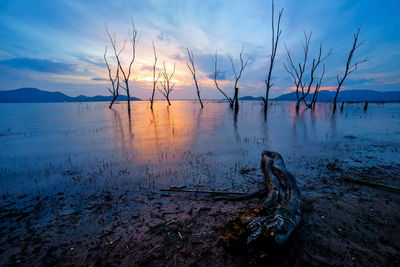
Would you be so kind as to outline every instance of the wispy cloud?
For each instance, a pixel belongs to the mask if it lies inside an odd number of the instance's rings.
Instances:
[[[57,62],[45,59],[25,58],[11,58],[13,59],[1,60],[0,65],[1,65],[17,69],[27,69],[39,72],[59,74],[67,73],[71,73],[75,71],[76,67],[74,64],[72,64]]]
[[[245,71],[239,85],[244,94],[258,95],[265,91],[263,85],[271,51],[270,37],[271,33],[271,1],[258,0],[250,1],[226,1],[220,0],[186,1],[153,0],[145,1],[89,1],[51,0],[31,1],[2,1],[0,12],[0,66],[8,75],[0,73],[3,89],[20,85],[41,87],[48,78],[48,73],[52,74],[50,86],[58,85],[62,89],[68,82],[68,90],[75,90],[77,94],[83,94],[89,84],[107,93],[100,79],[107,76],[103,61],[104,47],[109,43],[103,24],[108,23],[110,31],[116,34],[119,47],[121,48],[130,26],[130,16],[134,18],[139,37],[136,58],[133,68],[132,82],[135,86],[134,95],[148,99],[149,80],[152,76],[151,69],[154,60],[151,42],[156,44],[159,68],[164,60],[168,66],[176,62],[177,89],[172,97],[182,98],[195,96],[192,79],[186,65],[188,60],[185,48],[193,49],[200,83],[203,87],[202,92],[206,97],[215,98],[219,96],[212,83],[215,51],[218,51],[218,69],[217,78],[224,82],[232,81],[232,69],[227,56],[238,57],[241,47],[245,44],[245,53],[251,56],[252,62]],[[325,61],[326,71],[323,86],[332,87],[336,86],[336,74],[343,74],[349,50],[352,44],[353,32],[359,25],[363,25],[359,38],[366,41],[356,52],[355,59],[368,56],[371,60],[349,77],[344,84],[345,88],[356,89],[399,90],[396,80],[400,71],[400,36],[397,31],[400,20],[398,13],[398,0],[387,0],[384,5],[379,0],[359,1],[298,1],[282,0],[276,3],[276,9],[285,8],[282,20],[282,35],[273,72],[274,86],[271,90],[271,98],[291,89],[293,83],[281,65],[285,58],[284,41],[291,50],[295,59],[301,59],[303,53],[301,44],[303,31],[313,31],[309,56],[317,56],[319,44],[323,44],[324,52],[333,47],[333,54]],[[122,63],[129,62],[129,47],[122,56]],[[110,63],[115,71],[115,62],[110,57]]]
[[[97,81],[108,81],[108,79],[99,77],[95,77],[90,80]]]

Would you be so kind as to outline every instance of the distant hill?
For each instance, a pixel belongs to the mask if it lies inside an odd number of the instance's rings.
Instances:
[[[239,100],[254,101],[260,101],[261,99],[261,97],[245,96],[244,97],[240,97]]]
[[[0,103],[38,103],[61,102],[106,102],[112,100],[112,96],[101,96],[101,95],[90,97],[82,95],[75,97],[71,97],[64,94],[60,92],[52,92],[40,90],[36,88],[22,88],[18,89],[5,91],[0,91]],[[119,95],[116,101],[126,101],[127,97],[124,95]],[[135,101],[140,99],[135,97],[131,97],[131,100]]]
[[[371,90],[345,90],[339,92],[338,99],[338,103],[343,101],[348,102],[366,102],[364,101],[373,102],[400,102],[400,91],[394,91],[382,92]],[[328,102],[333,101],[336,92],[324,90],[319,92],[318,97],[318,102]],[[296,92],[291,92],[293,93],[284,94],[276,98],[272,99],[278,101],[297,101]],[[306,98],[306,100],[311,101],[313,94],[309,94]]]

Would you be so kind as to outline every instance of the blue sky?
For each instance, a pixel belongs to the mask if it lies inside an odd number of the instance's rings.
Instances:
[[[271,1],[248,0],[244,1],[183,1],[149,1],[129,0],[117,1],[88,0],[84,1],[62,0],[43,0],[39,1],[23,0],[0,0],[0,91],[25,87],[34,87],[51,91],[61,91],[72,96],[83,94],[88,95],[107,94],[107,74],[103,59],[105,45],[109,44],[104,26],[107,22],[110,31],[116,34],[120,46],[130,29],[130,17],[134,17],[139,39],[133,76],[130,82],[133,89],[133,95],[147,100],[151,93],[151,69],[153,58],[151,42],[155,41],[160,67],[163,60],[171,68],[176,63],[176,89],[170,96],[176,99],[195,98],[195,92],[187,63],[186,47],[193,49],[203,98],[221,98],[209,76],[213,71],[213,55],[218,49],[222,85],[231,95],[233,74],[227,56],[238,57],[243,44],[251,61],[239,83],[241,96],[248,95],[259,96],[265,93],[265,81],[271,48]],[[276,9],[284,8],[281,27],[283,31],[273,74],[274,87],[270,90],[272,97],[291,91],[292,81],[282,66],[285,61],[284,42],[291,50],[295,59],[301,58],[303,31],[312,31],[310,56],[315,56],[321,43],[325,51],[333,49],[332,55],[326,60],[326,74],[322,87],[328,89],[336,87],[336,75],[343,73],[347,56],[352,44],[354,31],[361,25],[360,39],[366,41],[356,52],[355,59],[361,59],[367,56],[370,60],[349,76],[344,85],[344,89],[370,89],[384,91],[400,90],[400,4],[399,0],[387,1],[364,0],[352,1],[338,0],[334,1],[320,0],[275,0]],[[129,59],[129,53],[122,56],[125,61]]]

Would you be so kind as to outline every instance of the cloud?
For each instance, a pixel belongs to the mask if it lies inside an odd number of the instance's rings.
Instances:
[[[74,64],[62,63],[44,59],[24,58],[14,58],[6,60],[1,60],[0,65],[1,65],[16,69],[26,69],[33,70],[39,72],[58,74],[70,73],[75,71],[76,66]]]
[[[226,80],[226,75],[227,71],[217,71],[217,80]],[[207,76],[207,77],[211,79],[214,79],[214,73],[212,73]]]
[[[372,79],[368,79],[363,78],[359,79],[348,79],[350,80],[346,81],[346,85],[357,85],[369,83],[374,82],[375,80],[371,78]]]
[[[90,80],[97,81],[107,81],[108,79],[103,78],[99,77],[95,77]]]
[[[104,63],[103,59],[91,57],[92,56],[82,55],[75,54],[73,56],[82,61],[90,64],[96,66],[103,68],[105,67],[105,63]]]

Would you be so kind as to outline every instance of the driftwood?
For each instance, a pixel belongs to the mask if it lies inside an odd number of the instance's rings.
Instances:
[[[222,239],[226,247],[235,246],[240,242],[245,241],[247,246],[258,240],[259,241],[265,240],[270,243],[277,245],[283,244],[289,237],[299,224],[301,219],[301,194],[294,177],[286,168],[284,161],[281,155],[277,152],[263,151],[261,165],[264,175],[265,189],[251,194],[226,198],[225,199],[241,199],[248,197],[260,196],[262,194],[267,197],[262,206],[252,210],[241,213],[228,223],[223,232]]]
[[[342,177],[341,180],[343,181],[352,182],[360,184],[368,185],[374,187],[379,187],[388,189],[396,191],[400,191],[400,188],[398,187],[393,186],[380,183],[366,181],[364,180],[355,179],[347,177]]]
[[[172,192],[191,193],[197,193],[215,195],[246,195],[247,197],[248,193],[246,192],[240,192],[222,191],[214,191],[196,190],[188,189],[170,188],[164,188],[159,190],[162,192]]]

